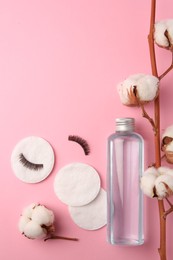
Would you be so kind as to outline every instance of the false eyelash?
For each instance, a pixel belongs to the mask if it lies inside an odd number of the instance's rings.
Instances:
[[[76,135],[69,135],[68,140],[71,141],[77,142],[83,149],[86,156],[87,155],[90,153],[90,149],[89,145],[86,140]]]
[[[21,154],[23,153],[19,154],[19,160],[22,164],[23,166],[31,170],[37,171],[42,169],[43,168],[43,164],[36,164],[31,162],[27,160],[23,154]]]

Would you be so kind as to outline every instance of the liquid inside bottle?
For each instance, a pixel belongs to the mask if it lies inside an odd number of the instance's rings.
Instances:
[[[118,128],[115,134],[111,135],[108,139],[108,165],[107,188],[107,205],[108,213],[107,211],[108,218],[107,229],[108,241],[114,245],[139,245],[143,244],[143,199],[142,192],[140,188],[140,179],[143,169],[143,141],[142,137],[133,131],[134,125],[134,119],[129,118],[117,119],[117,122],[121,121],[125,124],[132,124],[127,127],[124,125]]]

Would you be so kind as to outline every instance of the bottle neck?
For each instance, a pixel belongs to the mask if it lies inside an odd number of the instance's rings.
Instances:
[[[116,121],[116,132],[122,132],[120,133],[127,132],[133,132],[134,130],[134,126],[135,126],[134,122],[134,118],[117,118]]]

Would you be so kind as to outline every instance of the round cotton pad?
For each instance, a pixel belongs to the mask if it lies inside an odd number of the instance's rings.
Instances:
[[[70,206],[82,206],[87,204],[94,200],[97,195],[98,195],[100,188],[100,178],[96,170],[92,167],[86,164],[80,163],[72,163],[60,169],[55,178],[54,185],[54,189],[57,196],[61,201]]]
[[[84,229],[91,230],[96,230],[106,225],[107,221],[107,216],[106,197],[106,192],[102,189],[101,189],[97,197],[90,203],[84,206],[80,207],[74,207],[68,206],[71,217],[75,224]]]
[[[12,153],[11,158],[11,162],[12,168],[17,178],[18,178],[22,181],[28,183],[36,183],[41,181],[45,179],[51,172],[53,168],[54,164],[54,153],[52,148],[50,144],[45,140],[39,137],[33,136],[31,136],[21,140],[15,147]]]

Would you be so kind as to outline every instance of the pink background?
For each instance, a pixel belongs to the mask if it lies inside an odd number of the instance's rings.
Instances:
[[[137,131],[142,134],[145,140],[146,155],[145,160],[146,167],[154,161],[152,130],[147,121],[141,117],[141,111],[136,108],[129,108],[122,105],[116,91],[116,84],[130,75],[136,73],[151,73],[147,37],[149,29],[150,11],[150,1],[128,0],[124,1],[102,0],[29,0],[0,0],[0,7],[0,118],[1,130],[0,141],[1,157],[0,164],[1,176],[0,187],[1,223],[0,246],[0,259],[5,260],[18,259],[67,260],[76,259],[91,260],[95,259],[104,260],[125,259],[134,260],[159,259],[157,248],[159,244],[159,229],[157,201],[145,198],[145,242],[143,246],[130,248],[110,246],[106,241],[106,227],[96,231],[90,231],[82,230],[74,224],[69,215],[67,207],[61,203],[55,195],[53,189],[54,178],[58,170],[66,164],[74,162],[82,162],[90,164],[98,170],[102,183],[102,187],[106,189],[106,139],[114,130],[114,118],[122,116],[131,116],[136,118]],[[11,169],[10,160],[11,152],[18,141],[30,135],[36,135],[44,138],[52,144],[56,157],[56,163],[52,174],[43,182],[36,184],[26,184],[17,179]],[[41,202],[54,210],[57,218],[57,234],[80,238],[79,242],[59,241],[34,241],[26,239],[18,231],[17,224],[22,208],[32,202]],[[171,97],[173,93],[172,82],[171,72],[161,83],[161,132],[173,122],[172,113],[173,103]],[[173,7],[172,0],[158,0],[157,19],[171,18]],[[67,140],[69,134],[77,134],[86,139],[92,148],[90,156],[85,156],[80,146]],[[171,57],[163,50],[157,48],[159,71],[163,71],[170,63]],[[172,230],[173,214],[168,217],[168,255],[171,260],[173,255],[172,238]],[[152,105],[148,105],[148,111],[152,114]]]

